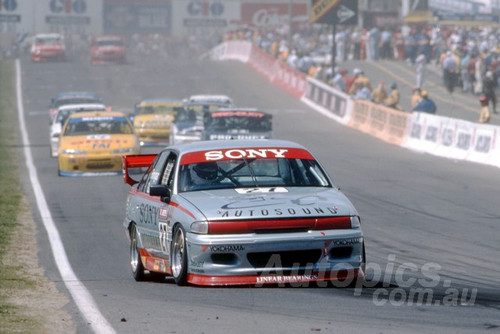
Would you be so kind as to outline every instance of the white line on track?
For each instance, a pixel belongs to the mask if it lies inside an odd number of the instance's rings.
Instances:
[[[43,224],[47,233],[54,258],[58,269],[65,285],[83,316],[96,333],[116,333],[112,327],[100,312],[91,295],[82,282],[79,281],[74,272],[68,259],[61,239],[59,233],[53,220],[41,187],[31,153],[29,140],[26,129],[22,99],[21,69],[19,59],[15,61],[16,69],[16,93],[18,114],[26,164],[36,200]]]

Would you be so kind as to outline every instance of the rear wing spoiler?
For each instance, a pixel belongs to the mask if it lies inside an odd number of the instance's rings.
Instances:
[[[157,154],[142,154],[138,155],[126,155],[122,156],[122,167],[124,182],[132,186],[139,182],[130,177],[130,169],[137,168],[149,167],[157,156]]]

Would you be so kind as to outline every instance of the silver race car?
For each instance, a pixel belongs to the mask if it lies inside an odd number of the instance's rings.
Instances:
[[[170,146],[158,154],[127,156],[123,157],[124,181],[131,186],[126,204],[126,216],[123,223],[130,241],[130,262],[134,278],[139,281],[150,276],[172,276],[177,284],[216,285],[251,285],[343,280],[363,277],[365,261],[364,242],[358,213],[346,196],[335,187],[325,171],[307,149],[293,142],[277,140],[233,140],[229,141],[206,141]],[[132,172],[144,167],[148,168],[140,180],[134,180]]]

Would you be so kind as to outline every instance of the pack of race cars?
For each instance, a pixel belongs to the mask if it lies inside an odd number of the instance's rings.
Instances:
[[[272,115],[261,110],[234,107],[232,99],[224,95],[194,95],[185,99],[175,99],[159,98],[142,100],[136,104],[132,113],[126,114],[115,111],[105,105],[102,98],[94,92],[62,92],[51,100],[50,114],[50,156],[58,158],[58,174],[62,176],[87,176],[122,173],[121,155],[139,154],[141,147],[152,146],[163,146],[204,140],[229,139],[268,139],[272,137]]]

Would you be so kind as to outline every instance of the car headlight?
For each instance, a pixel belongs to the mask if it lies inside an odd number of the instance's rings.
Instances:
[[[114,154],[119,153],[132,153],[136,152],[136,149],[133,147],[129,148],[122,148],[113,150],[110,152]]]
[[[203,234],[207,234],[208,232],[208,226],[209,226],[208,222],[204,221],[198,221],[193,223],[192,223],[190,227],[192,233]]]
[[[351,228],[355,229],[356,228],[360,228],[360,220],[359,216],[351,216]]]
[[[69,149],[65,149],[61,151],[62,154],[79,155],[86,155],[87,153],[88,152],[81,150]]]

